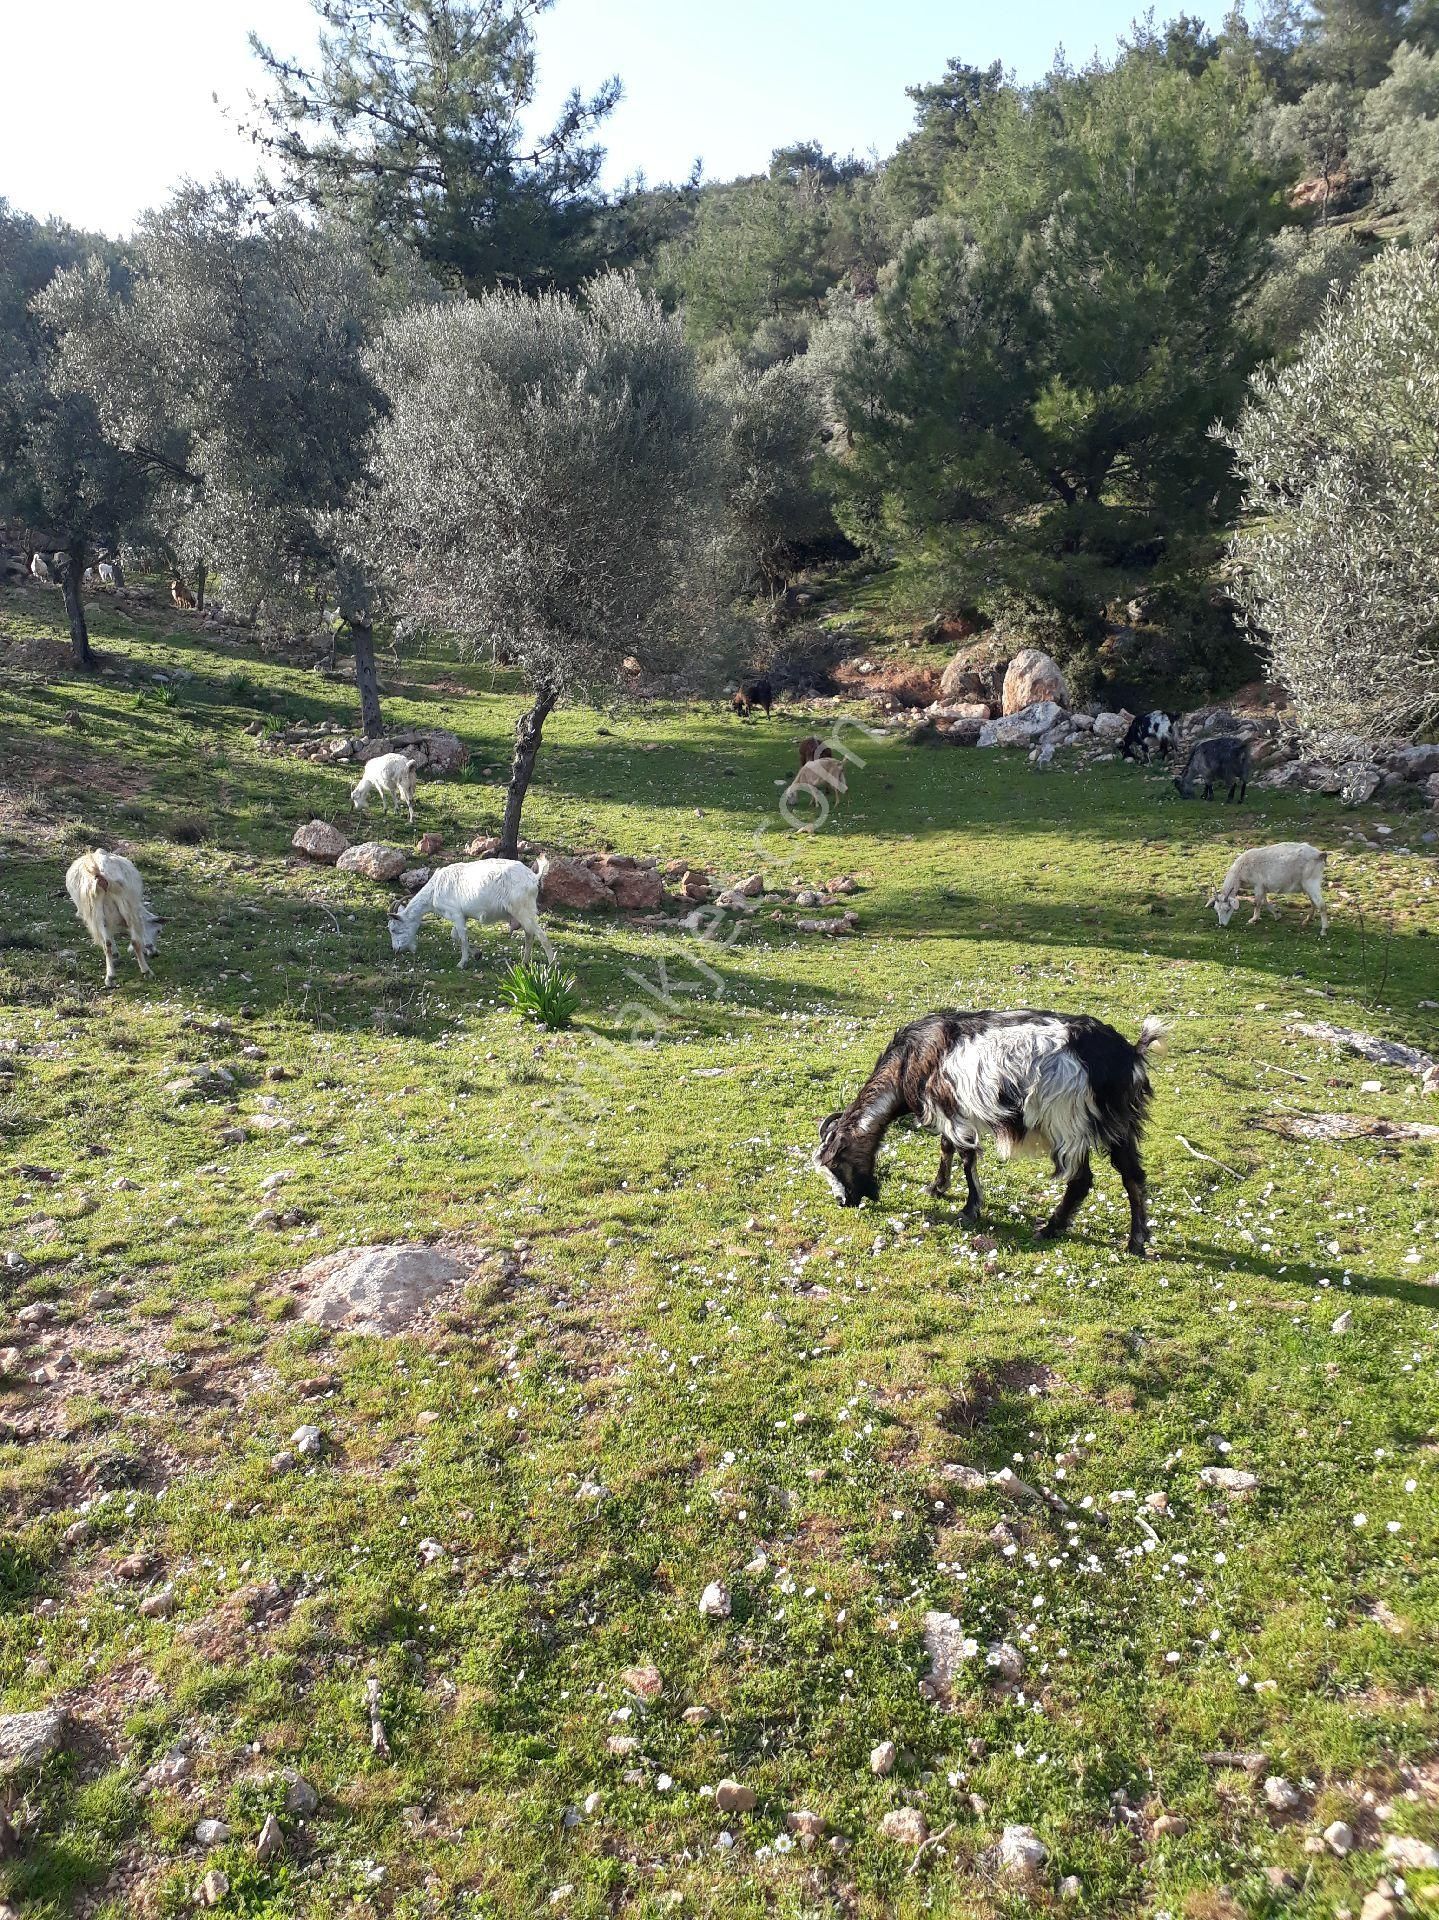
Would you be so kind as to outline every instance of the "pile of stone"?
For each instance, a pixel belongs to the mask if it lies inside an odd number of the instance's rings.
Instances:
[[[422,772],[431,776],[458,772],[467,765],[471,752],[455,733],[440,729],[407,728],[374,737],[350,735],[332,721],[315,726],[295,725],[260,739],[263,751],[288,754],[325,764],[360,763],[391,752],[403,752]]]
[[[612,910],[651,912],[663,906],[665,898],[664,878],[656,860],[610,853],[595,853],[574,858],[552,854],[540,890],[541,907],[561,907],[577,911]]]

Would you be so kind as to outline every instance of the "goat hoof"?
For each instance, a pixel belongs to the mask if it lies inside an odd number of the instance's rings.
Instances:
[[[1127,1242],[1127,1251],[1130,1256],[1138,1258],[1151,1258],[1155,1257],[1145,1240],[1132,1238]]]
[[[936,1180],[929,1185],[927,1190],[933,1197],[941,1197],[949,1192],[949,1183]]]
[[[978,1209],[966,1206],[960,1213],[959,1220],[962,1225],[969,1227],[977,1227],[980,1222],[980,1214]]]

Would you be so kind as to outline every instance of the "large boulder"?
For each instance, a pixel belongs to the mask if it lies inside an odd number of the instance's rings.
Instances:
[[[663,880],[655,867],[635,867],[616,871],[611,882],[611,889],[615,902],[620,908],[630,911],[653,911],[662,905],[664,897]]]
[[[340,855],[336,863],[339,871],[357,873],[375,882],[388,882],[397,878],[405,870],[410,858],[402,849],[376,842],[365,842],[349,848]]]
[[[1126,736],[1135,716],[1125,709],[1115,712],[1103,712],[1094,717],[1091,730],[1095,737],[1111,745],[1122,743]]]
[[[404,748],[422,771],[438,774],[446,774],[461,771],[468,763],[471,751],[458,736],[446,730],[437,729],[423,732]]]
[[[1391,750],[1386,757],[1388,764],[1409,780],[1419,781],[1439,773],[1439,744],[1402,745]]]
[[[300,1317],[312,1323],[359,1334],[386,1335],[399,1333],[437,1300],[459,1289],[472,1275],[471,1263],[451,1252],[421,1244],[401,1243],[387,1246],[347,1248],[307,1263],[296,1278],[296,1289],[302,1298]]]
[[[1005,671],[1001,663],[985,664],[974,660],[974,649],[962,649],[946,666],[940,678],[939,701],[944,704],[981,702],[993,706],[999,703]]]
[[[1072,705],[1069,691],[1061,670],[1053,659],[1039,649],[1025,648],[1012,658],[1005,673],[1002,692],[1002,713],[1007,716],[1016,714],[1038,703],[1052,702],[1066,710]]]
[[[540,901],[542,906],[578,910],[609,909],[615,905],[615,896],[599,875],[581,862],[560,856],[551,856],[541,884]]]
[[[350,848],[350,843],[344,834],[327,822],[315,819],[297,829],[292,839],[292,848],[314,860],[334,864]]]
[[[1063,710],[1054,700],[1041,700],[1030,706],[982,725],[976,744],[982,748],[996,746],[1029,748],[1062,718]]]

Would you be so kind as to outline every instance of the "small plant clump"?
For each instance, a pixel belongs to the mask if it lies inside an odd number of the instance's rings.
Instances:
[[[553,963],[521,963],[513,965],[500,987],[500,997],[524,1017],[552,1029],[562,1029],[569,1026],[580,1004],[580,996],[574,976]]]

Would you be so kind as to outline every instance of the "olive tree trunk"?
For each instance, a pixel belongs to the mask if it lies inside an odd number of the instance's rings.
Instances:
[[[208,567],[202,562],[197,565],[195,587],[197,610],[201,612],[205,610],[206,591],[208,579]]]
[[[371,737],[379,735],[383,729],[372,624],[350,616],[348,622],[353,642],[356,683],[359,695],[362,724],[365,735]]]
[[[521,812],[534,767],[541,740],[543,724],[557,703],[558,690],[547,685],[539,685],[533,706],[519,719],[516,728],[516,740],[497,855],[509,858],[517,857]]]
[[[81,591],[84,558],[83,547],[73,547],[67,551],[60,578],[69,626],[73,661],[77,667],[85,669],[94,668],[94,657],[91,650]]]

